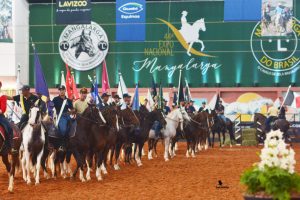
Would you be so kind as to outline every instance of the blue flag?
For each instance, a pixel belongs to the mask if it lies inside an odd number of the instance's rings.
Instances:
[[[152,79],[151,92],[152,98],[153,98],[157,95],[156,84],[153,76],[152,75]]]
[[[39,58],[39,57],[35,48],[34,49],[34,58],[35,76],[35,87],[36,93],[41,94],[44,101],[47,100],[44,98],[49,97],[49,92],[46,80],[42,70],[41,64]]]
[[[98,87],[97,78],[95,78],[93,85],[92,83],[91,94],[94,100],[94,103],[98,106],[96,107],[101,108],[103,107],[101,98],[100,97],[98,91]]]
[[[225,0],[224,3],[224,21],[260,21],[261,19],[261,14],[262,0]]]
[[[136,84],[136,85],[133,101],[132,110],[138,110],[139,112],[140,108],[139,97],[138,84]]]

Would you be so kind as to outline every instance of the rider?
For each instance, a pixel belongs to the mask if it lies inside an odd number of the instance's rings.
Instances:
[[[19,105],[21,105],[22,111],[22,115],[19,124],[19,128],[22,130],[25,126],[27,123],[29,119],[29,113],[30,109],[38,99],[39,98],[31,93],[30,92],[30,87],[26,85],[24,85],[21,90],[22,91],[21,95],[17,95],[12,97],[7,97],[8,100],[13,100]]]
[[[204,101],[203,100],[202,105],[199,109],[198,112],[207,112],[208,114],[208,107],[206,106],[206,102]]]
[[[196,111],[196,110],[193,104],[194,104],[194,101],[193,100],[190,100],[189,104],[188,102],[187,110],[186,108],[187,113],[195,113]]]
[[[5,131],[5,142],[7,149],[11,149],[12,145],[13,137],[13,131],[9,122],[5,117],[4,114],[6,112],[7,104],[7,98],[6,96],[2,94],[1,90],[2,86],[2,82],[0,80],[0,124],[4,127]]]
[[[186,11],[184,11],[180,14],[182,14],[181,20],[181,24],[182,24],[181,30],[184,30],[188,24],[186,17],[188,14],[188,12]]]
[[[165,115],[168,115],[171,111],[170,107],[167,105],[167,103],[168,101],[164,99],[164,106],[163,111]]]
[[[224,107],[221,100],[219,101],[219,105],[217,106],[216,111],[218,115],[218,116],[222,121],[226,123],[226,117],[224,115],[225,108]]]
[[[87,94],[88,92],[86,88],[82,88],[80,91],[80,98],[74,102],[74,109],[75,109],[77,113],[81,114],[85,111],[88,106],[88,103],[86,99],[87,98]]]
[[[268,113],[267,111],[268,117],[265,122],[266,130],[266,132],[269,132],[271,129],[270,124],[273,120],[277,118],[278,114],[278,108],[277,108],[271,103],[269,108],[268,109]]]
[[[114,105],[119,106],[120,104],[120,99],[121,99],[118,94],[115,94],[113,97],[114,102],[113,100],[112,105]]]
[[[127,108],[128,107],[130,107],[131,101],[131,96],[129,94],[125,93],[124,95],[123,93],[123,103],[121,107],[121,110],[123,110]]]
[[[109,106],[108,102],[109,98],[111,95],[107,94],[108,93],[103,93],[101,97],[102,99],[102,106],[105,107]]]
[[[71,100],[66,97],[66,89],[63,85],[59,87],[59,96],[58,96],[53,99],[54,106],[56,111],[56,113],[58,116],[58,130],[60,134],[63,139],[61,146],[59,147],[59,151],[64,151],[66,142],[67,141],[70,128],[71,118],[69,114],[68,115],[68,111],[73,111],[73,105]]]

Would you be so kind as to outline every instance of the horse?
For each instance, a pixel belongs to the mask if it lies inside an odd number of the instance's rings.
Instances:
[[[200,112],[195,115],[191,116],[191,120],[189,121],[185,121],[184,131],[184,135],[187,141],[187,148],[186,157],[190,157],[189,153],[191,152],[192,153],[192,157],[195,157],[195,153],[198,150],[196,149],[201,150],[203,143],[204,145],[206,150],[208,148],[209,128],[210,127],[208,119],[208,114],[205,112]]]
[[[38,100],[33,107],[29,110],[29,119],[27,123],[22,131],[22,149],[23,155],[22,160],[23,178],[26,183],[31,185],[30,172],[30,167],[32,164],[35,178],[35,185],[38,185],[40,182],[39,174],[40,170],[42,157],[44,152],[44,148],[46,137],[45,132],[45,127],[41,124],[42,118],[42,114],[41,109],[38,105]],[[45,169],[44,170],[47,177]]]
[[[149,138],[150,131],[153,125],[156,120],[160,123],[162,127],[166,127],[166,121],[163,114],[161,110],[157,109],[153,110],[154,111],[149,112],[145,106],[141,106],[140,110],[141,111],[137,112],[141,123],[141,127],[140,131],[136,134],[132,136],[132,142],[135,143],[134,153],[134,157],[136,161],[138,166],[142,166],[141,158],[142,156],[142,151],[144,144]]]
[[[72,43],[71,48],[76,48],[75,52],[75,56],[77,60],[78,58],[82,52],[88,53],[89,57],[93,57],[95,54],[95,50],[91,36],[91,31],[87,34],[83,29],[81,35],[73,39],[72,38]]]
[[[169,153],[170,145],[173,139],[175,138],[176,134],[176,130],[180,123],[180,128],[182,132],[183,130],[183,120],[187,120],[190,121],[190,118],[187,113],[183,108],[177,108],[167,115],[165,119],[167,123],[165,128],[163,128],[162,133],[164,140],[164,146],[165,144],[164,151],[164,157],[165,161],[169,161]],[[171,158],[175,157],[174,156],[173,151],[170,151]]]
[[[106,122],[102,114],[94,104],[89,104],[88,108],[79,116],[79,114],[77,118],[77,124],[76,131],[74,137],[69,138],[69,142],[67,144],[67,149],[66,162],[70,163],[71,154],[73,154],[77,165],[71,176],[71,179],[75,178],[78,171],[78,169],[80,173],[79,178],[82,183],[86,181],[83,174],[84,166],[85,161],[91,159],[87,157],[91,152],[97,156],[96,172],[96,176],[98,181],[102,180],[100,165],[102,164],[103,160],[103,153],[105,149],[106,143],[106,137],[108,133],[109,128],[106,126]],[[87,162],[88,166],[87,176],[90,170],[89,162]],[[89,180],[91,178],[88,175],[87,179]]]
[[[220,143],[220,147],[222,147],[225,143],[225,134],[227,130],[229,132],[230,140],[230,148],[232,145],[232,141],[236,140],[235,139],[234,134],[234,128],[233,130],[234,125],[232,121],[228,118],[226,118],[226,122],[225,122],[219,117],[215,111],[216,110],[212,110],[210,115],[209,115],[212,122],[211,131],[213,135],[211,146],[212,147],[214,147],[214,143],[215,133],[218,133]],[[220,134],[222,131],[223,141],[224,142],[222,142]]]
[[[201,46],[201,51],[203,51],[205,47],[203,41],[199,39],[199,31],[201,30],[205,32],[206,30],[205,22],[204,18],[198,20],[192,25],[188,24],[188,23],[179,30],[179,31],[183,37],[187,44],[189,44],[188,50],[187,51],[187,55],[190,56],[192,56],[191,55],[190,51],[194,43],[200,43],[202,47]]]
[[[258,142],[258,143],[262,143],[265,140],[267,131],[265,122],[267,118],[267,117],[260,113],[255,113],[254,116],[254,127],[256,130],[256,138]],[[287,132],[290,126],[290,124],[287,120],[283,119],[274,118],[274,119],[271,123],[271,130],[276,130],[280,129],[281,132],[283,132],[283,136],[287,141],[288,137]]]
[[[13,193],[14,185],[15,168],[19,166],[19,150],[21,143],[21,135],[20,131],[16,125],[12,123],[11,124],[14,134],[14,135],[12,143],[12,149],[8,149],[5,145],[5,139],[6,141],[5,134],[5,129],[1,124],[0,127],[0,155],[8,173],[9,173],[9,182],[8,191]],[[11,154],[11,162],[9,162],[9,154]],[[11,150],[14,149],[13,151]]]

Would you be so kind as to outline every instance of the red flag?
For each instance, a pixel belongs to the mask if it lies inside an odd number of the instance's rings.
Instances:
[[[73,93],[75,100],[79,99],[79,95],[76,84],[74,77],[74,75],[72,72],[72,76],[73,88]]]
[[[109,83],[108,75],[106,65],[105,59],[103,62],[102,75],[102,94],[105,93],[107,93],[110,88]]]
[[[66,74],[66,89],[68,96],[69,99],[73,100],[73,79],[68,66],[66,63],[67,76]]]

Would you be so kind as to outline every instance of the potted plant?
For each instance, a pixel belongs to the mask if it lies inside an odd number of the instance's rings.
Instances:
[[[245,200],[256,200],[260,199],[265,200],[273,199],[286,200],[290,199],[294,200],[300,200],[300,176],[295,171],[295,154],[294,150],[285,143],[283,139],[283,133],[278,130],[276,131],[272,131],[266,135],[267,137],[264,143],[264,147],[261,151],[260,156],[261,160],[259,163],[255,163],[252,168],[249,169],[244,172],[241,177],[241,183],[247,187],[247,192],[244,196]]]

